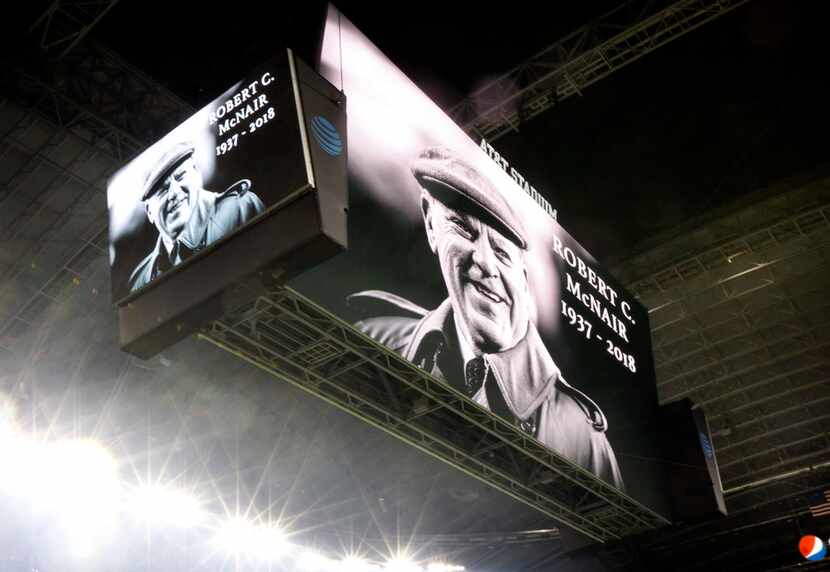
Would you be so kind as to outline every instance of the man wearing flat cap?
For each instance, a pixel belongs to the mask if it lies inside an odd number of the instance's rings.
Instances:
[[[247,179],[240,180],[221,193],[205,190],[203,178],[193,159],[194,145],[183,141],[168,149],[146,175],[143,187],[142,199],[148,219],[159,233],[154,249],[138,264],[129,279],[130,290],[135,291],[148,283],[167,270],[181,263],[197,252],[219,240],[263,211],[264,205],[257,195],[251,191],[251,182]]]
[[[607,421],[598,405],[567,382],[548,352],[531,318],[531,299],[524,259],[528,244],[521,222],[493,184],[473,166],[442,146],[426,149],[412,165],[412,172],[421,187],[421,208],[429,247],[437,257],[449,297],[431,312],[394,294],[370,290],[350,296],[351,302],[370,299],[388,306],[391,315],[364,319],[355,326],[428,372],[471,397],[476,402],[512,422],[555,451],[622,490],[623,482],[614,453],[606,437]]]

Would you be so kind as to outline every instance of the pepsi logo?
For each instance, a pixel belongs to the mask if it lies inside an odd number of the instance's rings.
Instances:
[[[343,142],[337,129],[330,121],[319,115],[312,118],[311,122],[311,131],[314,138],[320,147],[328,154],[332,156],[339,156],[343,150]]]
[[[823,559],[826,556],[827,550],[825,543],[819,538],[813,535],[804,535],[799,542],[799,550],[806,560],[815,561]]]

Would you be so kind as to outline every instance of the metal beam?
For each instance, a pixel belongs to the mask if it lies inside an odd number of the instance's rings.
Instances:
[[[102,152],[111,157],[115,166],[136,155],[158,136],[192,113],[192,108],[146,75],[125,63],[114,53],[94,43],[85,42],[59,63],[39,62],[55,77],[63,80],[46,82],[28,72],[29,62],[8,66],[0,72],[0,85],[23,109],[22,123],[45,120],[59,133],[69,133],[89,145],[88,152]],[[45,306],[47,301],[43,294],[67,275],[67,265],[62,266],[44,280],[42,286],[0,326],[0,343],[8,348],[13,341],[19,328],[28,328],[28,322],[21,317],[36,305]],[[38,162],[50,166],[63,173],[65,179],[79,180],[70,167],[57,165],[37,149],[25,149],[27,145],[13,139],[14,131],[7,134],[6,140],[32,155],[33,166]],[[107,225],[105,212],[93,219],[81,238],[96,243]],[[86,192],[99,191],[104,184],[83,180]],[[78,252],[67,250],[68,264],[90,246],[85,243]],[[65,220],[76,211],[71,209],[59,215],[60,220]],[[10,275],[6,277],[1,289],[12,284]],[[42,208],[37,208],[40,215],[47,212]],[[14,232],[10,224],[6,232]]]
[[[723,399],[727,399],[750,392],[770,383],[782,380],[794,375],[812,371],[821,367],[827,364],[827,360],[818,360],[818,361],[807,363],[794,364],[794,368],[781,373],[755,380],[751,384],[745,385],[733,390],[723,392],[710,398],[700,400],[700,396],[694,396],[698,399],[697,404],[703,406],[717,402]],[[724,413],[728,414],[729,410],[725,408]]]
[[[57,88],[20,69],[11,73],[11,77],[6,79],[9,91],[13,93],[17,103],[36,112],[41,117],[77,136],[93,147],[106,153],[119,163],[139,153],[146,145],[130,133],[112,122],[101,114],[94,106],[83,103],[70,96],[66,91]]]
[[[830,461],[826,461],[786,472],[724,490],[724,494],[730,497],[735,497],[753,492],[757,489],[764,489],[771,486],[775,486],[807,476],[823,471],[826,472],[830,469]],[[818,477],[820,481],[821,486],[830,485],[830,483],[826,480],[830,475],[823,475]],[[774,498],[778,498],[777,494]]]
[[[737,406],[731,406],[724,408],[724,412],[706,416],[710,424],[716,419],[719,419],[727,414],[731,415],[752,407],[756,407],[762,404],[777,400],[799,392],[818,387],[830,387],[830,377],[823,376],[806,384],[790,387],[784,391],[779,392],[760,398],[749,401]],[[702,402],[696,404],[703,406]],[[709,400],[710,403],[715,400]]]
[[[688,388],[663,397],[667,402],[690,396],[706,387],[721,386],[724,382],[756,371],[774,364],[791,364],[794,369],[803,365],[793,359],[806,355],[809,356],[814,353],[817,357],[814,363],[819,365],[830,364],[830,357],[823,352],[830,346],[830,340],[824,340],[820,343],[805,344],[797,350],[771,356],[765,361],[752,364],[741,369],[727,372],[720,376],[707,378],[702,382]]]
[[[731,485],[753,475],[763,474],[769,472],[780,470],[784,467],[790,466],[795,463],[803,464],[787,472],[798,472],[806,469],[811,470],[825,462],[830,452],[830,447],[826,447],[818,451],[814,451],[800,455],[787,458],[777,463],[766,466],[763,470],[750,472],[729,479],[725,481],[724,485]],[[817,461],[803,466],[804,461],[817,457]]]
[[[763,432],[751,435],[741,440],[715,447],[718,454],[724,451],[750,443],[755,441],[802,427],[809,426],[814,423],[818,423],[830,419],[830,413],[807,419],[781,427],[777,427]]]
[[[742,263],[741,257],[751,254],[758,254],[779,246],[783,246],[797,238],[810,238],[818,230],[827,230],[830,225],[830,203],[823,202],[808,209],[783,217],[779,216],[754,228],[748,228],[745,219],[750,209],[741,212],[745,217],[732,215],[727,222],[734,225],[734,233],[722,230],[718,234],[727,236],[702,249],[700,244],[695,245],[698,253],[681,255],[680,259],[654,269],[646,276],[638,278],[628,283],[627,287],[640,296],[645,297],[654,292],[664,292],[686,284],[707,272],[714,276],[712,283],[725,277],[716,274],[723,271],[727,275],[734,274],[734,262]],[[632,267],[646,264],[650,253],[645,253],[629,263]],[[768,201],[754,207],[761,211],[766,207],[771,210],[775,206]],[[695,241],[699,233],[689,233],[688,240]],[[827,192],[816,191],[816,197],[827,197]]]
[[[200,334],[202,338],[340,408],[429,454],[492,486],[600,542],[617,539],[667,523],[665,519],[598,478],[555,453],[516,427],[476,404],[296,292],[286,287],[275,287],[270,293],[227,318],[214,322]],[[497,443],[511,452],[508,456],[492,453],[476,454],[473,447],[481,440],[484,446]],[[381,375],[388,376],[397,395],[397,406],[390,403],[385,390],[376,383]],[[529,479],[540,465],[557,476],[556,480]],[[348,368],[355,361],[361,365]],[[585,502],[585,494],[593,502]]]
[[[740,312],[726,313],[724,319],[705,323],[685,336],[668,341],[664,341],[659,349],[655,356],[655,365],[659,378],[661,372],[671,366],[682,366],[683,362],[712,349],[718,349],[725,344],[758,336],[759,331],[772,331],[798,321],[799,326],[810,324],[806,319],[814,315],[830,311],[830,301],[823,303],[827,289],[830,285],[830,280],[825,283],[820,283],[813,289],[798,295],[790,294],[787,300],[771,296],[771,302],[762,307],[755,306],[751,309],[744,307]],[[733,324],[738,325],[743,329],[730,335],[715,335],[717,329]],[[819,303],[818,306],[804,307],[804,301],[809,302],[809,296]],[[762,326],[752,322],[760,313],[765,319]],[[682,346],[687,351],[679,351],[668,346]],[[816,271],[816,279],[822,279],[821,274]],[[782,280],[778,285],[786,285],[788,281]]]
[[[562,100],[581,93],[588,86],[702,25],[735,9],[748,0],[680,0],[651,15],[642,12],[653,6],[651,2],[628,2],[565,37],[480,89],[449,111],[450,115],[469,133],[493,140],[518,129],[519,125],[552,107]]]
[[[746,455],[726,463],[718,463],[719,468],[723,470],[728,467],[737,465],[762,456],[779,453],[784,449],[807,443],[821,439],[826,442],[828,438],[827,434],[823,433],[818,433],[773,447],[762,449],[753,453]]]
[[[813,337],[813,344],[816,344],[815,334],[821,334],[830,324],[830,320],[825,320],[812,326],[808,320],[804,320],[803,325],[797,332],[786,332],[788,335],[770,341],[758,342],[753,341],[747,348],[727,354],[722,354],[715,363],[705,362],[696,367],[685,366],[681,372],[671,377],[661,376],[658,387],[665,390],[666,386],[679,381],[683,381],[692,376],[696,379],[701,379],[700,374],[705,372],[711,375],[713,367],[716,374],[736,374],[741,373],[730,368],[729,362],[743,358],[765,354],[768,358],[767,363],[754,359],[753,368],[759,368],[772,363],[782,354],[776,351],[795,338],[808,338]],[[767,328],[760,328],[749,335],[760,333]],[[695,390],[697,386],[691,386],[690,389]],[[806,345],[802,349],[807,349]]]
[[[58,59],[67,55],[118,2],[118,0],[53,0],[47,9],[35,22],[29,30],[30,34],[39,35],[39,45],[44,51],[55,54]]]
[[[673,305],[679,308],[675,316],[653,325],[652,329],[656,333],[683,320],[691,318],[705,310],[710,310],[740,298],[781,283],[782,279],[770,274],[776,265],[781,266],[799,259],[809,252],[818,256],[830,245],[830,236],[822,240],[810,241],[807,245],[781,256],[765,259],[757,264],[753,264],[752,268],[724,278],[715,278],[702,288],[691,290],[680,287],[672,289],[676,293],[658,305],[651,305],[649,312],[653,317],[658,311],[663,313]],[[709,303],[704,307],[696,307],[689,304],[691,298],[713,293],[717,293],[717,300]],[[758,279],[752,287],[741,287],[746,277],[751,274]],[[738,282],[738,288],[728,288],[733,280]],[[643,292],[637,293],[637,286],[634,286],[634,292],[639,298]],[[762,273],[754,275],[757,271]]]

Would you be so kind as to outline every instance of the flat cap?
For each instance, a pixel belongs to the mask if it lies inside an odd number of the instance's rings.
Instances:
[[[156,185],[162,180],[176,167],[183,161],[193,155],[195,147],[191,142],[180,142],[175,145],[166,151],[153,167],[147,173],[143,187],[142,196],[142,200],[147,200],[151,195]]]
[[[527,242],[522,224],[495,185],[470,163],[464,160],[451,150],[442,146],[426,148],[411,165],[411,170],[421,187],[443,202],[456,202],[460,199],[466,200],[468,205],[485,214],[486,222],[493,226],[522,249],[527,249]]]

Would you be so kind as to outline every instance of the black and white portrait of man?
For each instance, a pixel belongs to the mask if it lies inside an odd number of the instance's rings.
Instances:
[[[320,72],[348,96],[349,250],[289,282],[290,287],[331,311],[369,337],[512,426],[572,464],[648,506],[665,506],[663,468],[659,463],[659,421],[648,312],[566,228],[577,228],[585,241],[591,241],[590,189],[585,189],[586,210],[557,217],[559,187],[574,183],[560,172],[528,172],[520,176],[521,156],[496,155],[492,143],[466,133],[342,14],[331,6],[320,58]],[[530,138],[515,149],[533,149],[537,140]]]
[[[366,318],[355,324],[361,330],[495,413],[512,422],[544,444],[618,488],[623,488],[622,477],[613,451],[605,435],[607,420],[598,405],[582,392],[567,382],[546,348],[531,317],[533,301],[529,290],[525,254],[529,246],[521,220],[489,179],[467,161],[446,147],[430,147],[420,154],[410,168],[421,190],[420,201],[426,240],[438,264],[448,296],[436,309],[428,310],[392,293],[374,290],[357,293],[351,299],[370,298],[385,303],[389,314]]]
[[[222,192],[215,192],[205,189],[202,175],[194,159],[194,145],[189,142],[179,142],[168,149],[146,174],[143,185],[141,197],[148,221],[158,234],[153,249],[139,263],[128,278],[130,291],[138,290],[167,270],[182,263],[193,255],[224,237],[265,210],[263,203],[253,191],[251,181],[247,179],[239,180]]]

